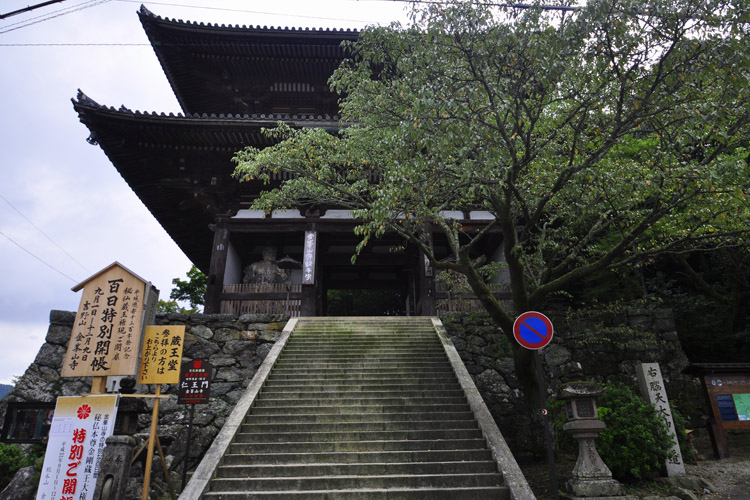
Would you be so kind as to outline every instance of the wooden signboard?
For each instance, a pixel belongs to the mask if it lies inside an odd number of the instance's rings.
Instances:
[[[317,231],[306,231],[305,235],[303,255],[303,272],[302,285],[311,285],[315,284],[316,247],[317,247]]]
[[[147,326],[144,337],[141,358],[140,374],[138,380],[138,384],[175,384],[179,382],[185,330],[185,325],[171,325],[169,326]]]
[[[119,400],[119,395],[99,395],[80,397],[58,397],[48,439],[36,500],[92,500],[107,437],[112,436]]]
[[[213,367],[211,363],[201,360],[195,360],[183,365],[181,370],[177,404],[208,404],[210,397],[210,388],[213,372]]]
[[[73,292],[84,288],[61,372],[61,377],[102,377],[120,375],[136,375],[139,344],[143,324],[144,302],[148,283],[116,262],[75,287]]]
[[[725,430],[750,429],[750,363],[696,363],[689,366],[685,371],[699,376],[701,380],[712,414],[709,425],[715,456],[719,458],[726,458],[730,456]]]

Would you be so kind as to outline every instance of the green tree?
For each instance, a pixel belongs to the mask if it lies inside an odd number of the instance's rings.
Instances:
[[[748,6],[729,0],[593,0],[577,11],[502,8],[480,1],[436,3],[413,9],[411,25],[366,28],[357,43],[347,45],[352,55],[335,73],[330,83],[341,95],[343,126],[338,135],[319,129],[296,130],[284,125],[265,132],[280,142],[263,150],[248,148],[235,155],[239,180],[261,179],[267,183],[279,169],[292,174],[292,179],[260,196],[253,207],[265,210],[311,204],[326,204],[351,209],[362,222],[356,230],[363,245],[387,232],[396,233],[428,254],[436,268],[461,273],[503,333],[511,337],[515,313],[542,308],[550,297],[605,270],[627,270],[657,256],[733,246],[747,252],[750,215],[748,140],[750,136]],[[489,231],[501,227],[514,308],[507,310],[493,297],[474,260],[477,244]],[[471,233],[444,213],[468,208],[492,212],[494,219]],[[428,226],[445,234],[453,257],[438,261],[421,236]],[[533,389],[535,377],[530,351],[516,347],[516,368],[527,389]]]
[[[199,306],[203,305],[205,301],[206,283],[206,276],[193,265],[186,274],[188,281],[177,278],[172,279],[173,288],[170,293],[170,301],[159,300],[159,312],[173,312],[194,313],[200,311]],[[184,301],[189,302],[191,309],[187,310],[179,306],[178,301]]]

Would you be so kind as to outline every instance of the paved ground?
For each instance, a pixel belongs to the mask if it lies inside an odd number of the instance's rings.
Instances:
[[[688,473],[702,477],[716,486],[717,492],[704,494],[701,500],[750,500],[750,433],[745,432],[741,433],[728,433],[727,437],[731,457],[720,461],[714,458],[708,437],[700,432],[695,441],[695,445],[698,450],[706,459],[693,465],[688,464],[685,469]]]
[[[731,457],[720,461],[714,458],[707,432],[698,431],[695,441],[696,448],[705,459],[685,466],[688,474],[704,478],[717,488],[715,492],[697,492],[702,500],[750,500],[750,432],[727,434]],[[552,498],[549,482],[549,469],[545,462],[525,462],[521,461],[520,465],[538,500],[548,500]],[[560,487],[562,487],[565,477],[570,475],[576,457],[560,457],[557,467]],[[651,491],[649,483],[639,485],[629,485],[629,492],[639,496],[660,495],[658,488]]]

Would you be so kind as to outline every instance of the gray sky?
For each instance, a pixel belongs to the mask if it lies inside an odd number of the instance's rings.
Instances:
[[[26,370],[45,340],[50,309],[76,311],[81,296],[70,288],[117,260],[161,290],[161,298],[168,298],[173,277],[183,277],[191,264],[137,198],[100,149],[85,142],[89,132],[79,121],[70,101],[79,88],[100,104],[143,111],[176,112],[181,111],[135,14],[141,2],[128,0],[70,0],[0,21],[0,278],[0,336],[4,360],[0,365],[0,383],[9,383]],[[406,18],[403,2],[368,0],[277,0],[273,2],[249,0],[187,0],[183,2],[144,2],[151,11],[164,17],[203,22],[269,26],[359,28]],[[39,2],[5,0],[0,8],[1,15]]]

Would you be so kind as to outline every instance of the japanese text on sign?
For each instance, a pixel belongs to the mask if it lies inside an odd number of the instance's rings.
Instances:
[[[94,491],[107,437],[112,435],[119,396],[87,396],[85,397],[64,397],[58,398],[40,479],[36,500],[92,500]]]
[[[203,404],[208,403],[210,395],[210,387],[212,376],[212,365],[205,361],[195,360],[183,365],[181,372],[177,404]]]
[[[185,329],[185,325],[173,325],[171,326],[147,326],[143,342],[140,372],[138,384],[175,384],[179,382],[182,355]]]
[[[134,375],[137,367],[137,356],[144,306],[145,283],[118,265],[114,265],[85,282],[83,292],[68,346],[61,373],[63,377]]]
[[[315,283],[315,269],[316,247],[316,241],[317,233],[313,231],[305,231],[305,237],[303,255],[303,273],[302,284],[310,285]]]
[[[640,388],[642,394],[655,409],[659,418],[664,422],[674,443],[670,457],[667,460],[666,466],[668,476],[680,475],[685,473],[685,470],[679,446],[677,440],[670,406],[668,400],[661,372],[658,363],[642,363],[636,368]]]

